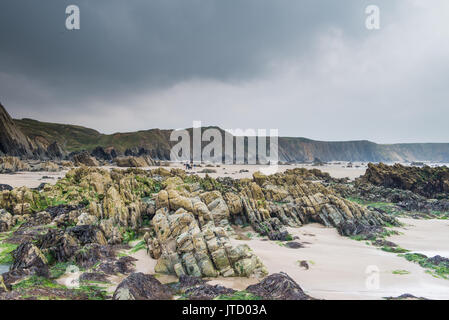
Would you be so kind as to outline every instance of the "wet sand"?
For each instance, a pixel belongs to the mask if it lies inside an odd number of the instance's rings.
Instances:
[[[0,184],[6,184],[11,186],[14,188],[22,187],[24,186],[30,188],[37,188],[41,183],[45,183],[54,184],[58,181],[58,178],[64,177],[67,171],[67,170],[59,172],[20,172],[13,174],[0,174]],[[42,178],[44,177],[50,177],[48,178]]]
[[[299,228],[288,228],[291,234],[300,238],[298,242],[303,243],[306,248],[292,249],[279,245],[279,242],[265,241],[261,239],[247,240],[232,240],[235,245],[245,243],[249,245],[255,254],[261,258],[270,273],[283,271],[290,275],[308,294],[316,298],[327,299],[377,299],[409,293],[419,297],[424,297],[432,299],[449,299],[449,281],[435,278],[428,274],[417,264],[408,261],[396,254],[386,252],[365,243],[342,237],[333,228],[326,228],[318,224],[310,224]],[[403,242],[409,244],[405,249],[414,250],[421,247],[421,238],[416,235],[423,235],[427,232],[425,224],[418,224],[406,230],[401,230],[404,234],[394,237],[397,243]],[[437,227],[432,234],[437,239],[448,235],[444,227],[448,223],[441,220],[433,220],[433,224]],[[379,277],[379,288],[366,286],[370,279],[369,268],[377,269]],[[448,243],[441,243],[428,240],[434,251],[447,250]],[[407,270],[411,274],[404,275],[392,274],[396,270]],[[308,261],[309,270],[299,266],[298,261]]]
[[[408,236],[397,235],[389,237],[389,239],[403,248],[432,257],[438,255],[445,257],[449,257],[449,220],[420,220],[408,218],[401,218],[400,220],[404,225],[404,227],[396,228],[394,229],[396,230],[407,235]]]
[[[407,293],[431,299],[449,299],[449,280],[438,279],[426,273],[424,269],[417,264],[410,262],[394,253],[385,252],[376,247],[369,245],[364,241],[357,241],[340,236],[335,229],[324,227],[318,224],[310,224],[299,228],[288,228],[289,232],[300,239],[295,241],[302,243],[305,248],[293,249],[283,246],[281,242],[272,241],[259,237],[255,237],[251,240],[231,240],[233,245],[248,244],[255,254],[260,257],[270,273],[285,272],[299,284],[307,294],[319,299],[363,300],[382,299],[386,297],[394,297]],[[427,248],[431,248],[433,252],[440,254],[448,251],[449,243],[437,239],[447,239],[447,230],[449,222],[444,220],[425,220],[399,219],[408,226],[395,229],[403,233],[388,239],[413,252],[428,252]],[[243,290],[249,285],[258,283],[261,279],[251,278],[221,278],[208,279],[211,285],[218,284],[238,290]],[[142,272],[148,274],[153,274],[156,261],[149,256],[144,249],[130,255],[139,260],[136,263],[136,272]],[[157,279],[164,283],[175,282],[177,277],[157,274]],[[112,285],[107,289],[110,293],[124,277],[111,277]],[[370,268],[378,275],[378,287],[369,285],[374,276]],[[309,267],[308,271],[300,266],[299,261],[306,261]],[[409,274],[392,274],[397,270],[406,270]],[[432,237],[428,237],[428,227],[432,227]]]

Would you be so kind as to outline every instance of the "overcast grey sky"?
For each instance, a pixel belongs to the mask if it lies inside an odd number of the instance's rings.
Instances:
[[[190,127],[195,119],[206,125],[217,125],[224,128],[278,128],[281,136],[299,136],[323,140],[354,140],[365,139],[382,143],[409,142],[449,142],[449,1],[445,0],[184,0],[43,0],[1,0],[0,5],[0,99],[12,116],[18,118],[26,117],[46,121],[79,124],[107,133],[155,128],[173,128]],[[76,31],[65,30],[65,7],[70,4],[78,5],[81,12],[81,29]],[[370,31],[365,28],[365,7],[370,4],[379,5],[381,15],[381,30]]]

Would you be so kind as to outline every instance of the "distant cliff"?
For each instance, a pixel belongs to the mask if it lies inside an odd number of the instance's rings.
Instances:
[[[79,152],[85,150],[99,152],[98,147],[105,149],[109,152],[113,149],[117,154],[132,155],[148,155],[155,159],[168,160],[170,156],[170,150],[174,143],[169,141],[171,130],[164,130],[154,129],[143,131],[125,133],[103,134],[95,130],[75,125],[48,123],[30,119],[12,120],[4,108],[0,104],[0,153],[24,157],[61,157],[64,153]],[[279,137],[279,153],[280,161],[289,162],[309,162],[318,159],[322,161],[347,161],[380,162],[420,161],[449,162],[449,143],[431,143],[397,144],[386,145],[365,141],[330,142],[309,140],[305,138],[285,137]]]
[[[391,162],[422,161],[445,162],[449,162],[449,143],[423,143],[401,144],[378,144],[368,141],[327,142],[321,141],[316,141],[303,138],[279,138],[279,150],[281,157],[284,161],[313,161],[314,157],[324,161],[336,161]]]

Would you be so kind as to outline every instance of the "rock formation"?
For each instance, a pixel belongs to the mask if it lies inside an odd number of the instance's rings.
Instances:
[[[267,277],[258,284],[252,285],[246,288],[246,291],[251,293],[265,300],[312,300],[313,298],[304,293],[301,287],[290,277],[285,273],[282,272],[280,273],[273,274]]]
[[[170,289],[166,286],[161,284],[154,276],[150,275],[146,275],[142,273],[133,273],[120,283],[117,287],[115,291],[113,296],[113,300],[171,300],[173,296]]]
[[[17,127],[3,106],[0,103],[0,155],[8,155],[22,157],[26,157],[30,158],[34,156],[31,142]]]
[[[118,167],[127,167],[136,168],[152,166],[155,164],[153,160],[150,157],[146,156],[135,157],[131,156],[127,156],[123,157],[118,157],[114,159],[115,162]]]
[[[73,161],[76,166],[82,166],[95,167],[99,166],[99,162],[86,151],[73,155]]]
[[[449,168],[445,167],[439,167],[433,168],[426,166],[422,167],[404,166],[400,164],[389,166],[382,163],[376,165],[370,163],[365,174],[361,179],[361,181],[388,188],[395,188],[412,191],[414,193],[429,198],[446,198],[449,193]]]
[[[5,157],[0,157],[0,173],[13,173],[19,171],[30,171],[31,167],[26,163],[19,159],[18,157],[13,157],[7,156]]]

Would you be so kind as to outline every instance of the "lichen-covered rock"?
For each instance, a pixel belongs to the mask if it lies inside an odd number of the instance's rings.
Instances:
[[[255,230],[273,240],[285,240],[287,233],[284,226],[297,227],[310,222],[317,222],[329,227],[334,227],[341,231],[347,229],[342,225],[355,224],[367,227],[380,227],[386,224],[397,224],[395,219],[379,212],[369,210],[355,203],[337,196],[333,190],[322,184],[304,180],[297,169],[295,169],[265,177],[263,180],[258,179],[258,183],[248,182],[242,186],[241,196],[246,217]]]
[[[13,217],[10,213],[3,209],[0,209],[0,232],[5,232],[10,230],[14,223],[14,221]]]
[[[51,223],[52,219],[51,214],[45,211],[41,211],[43,212],[39,212],[34,215],[33,224],[36,225],[43,225]]]
[[[14,173],[20,171],[28,171],[32,168],[27,164],[19,159],[20,158],[7,156],[8,157],[0,157],[0,173]]]
[[[86,244],[94,243],[106,246],[107,242],[101,229],[96,226],[90,225],[80,225],[82,226],[77,226],[67,229],[66,233],[71,236],[77,239],[83,247]]]
[[[113,300],[172,300],[172,294],[170,288],[160,283],[154,276],[150,275],[146,275],[142,273],[133,273],[121,282],[116,289],[113,295]]]
[[[158,260],[155,270],[156,272],[174,274],[178,276],[184,275],[214,277],[218,275],[227,276],[233,276],[238,275],[247,276],[257,273],[266,273],[266,269],[258,258],[251,253],[248,247],[242,246],[234,248],[231,244],[226,232],[222,227],[215,227],[212,221],[202,226],[198,224],[194,214],[180,207],[176,212],[171,212],[166,208],[161,208],[156,213],[152,221],[157,237],[150,242],[150,254]]]
[[[39,171],[52,172],[56,172],[61,171],[61,169],[59,165],[54,162],[50,161],[45,161],[34,165],[31,167],[30,171]]]
[[[77,226],[88,225],[93,225],[97,223],[98,221],[97,217],[89,214],[85,212],[83,213],[77,217]]]
[[[119,228],[115,225],[113,220],[111,219],[104,219],[106,220],[101,220],[100,224],[100,228],[103,232],[109,244],[118,244],[122,242],[123,238],[123,236]]]
[[[76,166],[82,166],[95,167],[99,166],[99,162],[86,151],[82,152],[73,156],[73,160]]]
[[[154,165],[154,160],[149,157],[140,156],[140,157],[127,156],[125,157],[119,157],[115,158],[115,161],[118,167],[129,167],[134,168],[145,167]]]

